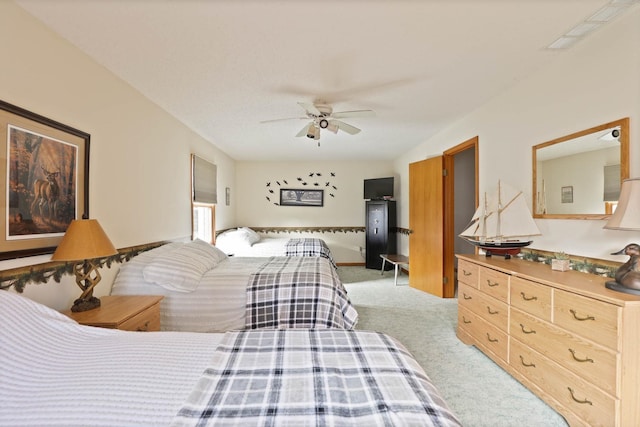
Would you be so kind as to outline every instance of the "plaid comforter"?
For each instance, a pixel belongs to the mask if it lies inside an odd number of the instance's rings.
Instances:
[[[228,332],[216,350],[210,367],[206,370],[184,405],[173,420],[172,426],[222,426],[233,425],[272,426],[460,426],[459,422],[450,411],[422,369],[402,345],[381,332],[326,330],[273,330]]]
[[[324,257],[331,261],[332,265],[337,268],[329,248],[324,240],[316,238],[293,238],[288,241],[285,246],[285,256],[307,256]]]
[[[351,329],[356,325],[358,314],[348,298],[347,293],[334,268],[327,259],[315,257],[272,257],[255,272],[251,276],[247,288],[246,329],[269,328],[340,328]]]

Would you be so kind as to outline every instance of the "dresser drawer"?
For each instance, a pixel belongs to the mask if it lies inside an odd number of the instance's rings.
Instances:
[[[532,317],[516,309],[511,308],[510,332],[511,336],[528,345],[593,384],[612,394],[617,396],[619,392],[616,387],[616,381],[617,367],[619,363],[619,354],[601,346],[596,345],[566,331],[560,329],[555,326]]]
[[[469,335],[473,337],[478,345],[488,352],[499,358],[505,362],[507,361],[508,345],[508,334],[485,321],[479,316],[463,307],[459,307],[458,313],[459,327],[462,325],[463,330]]]
[[[462,260],[458,260],[457,277],[458,281],[466,284],[473,287],[478,288],[478,277],[479,265],[475,264]]]
[[[160,316],[159,303],[141,312],[122,323],[117,329],[132,331],[160,331]]]
[[[605,426],[620,425],[615,415],[619,404],[618,400],[590,384],[578,376],[521,343],[518,339],[512,337],[510,345],[510,366],[535,384],[546,393],[562,404],[565,408],[584,420],[586,425],[593,426]]]
[[[481,268],[479,271],[479,289],[483,292],[503,302],[508,303],[509,301],[509,282],[510,276],[504,273],[494,270],[486,268]]]
[[[478,290],[466,285],[460,285],[458,293],[464,307],[470,310],[491,324],[506,332],[508,331],[508,305],[505,303],[484,294]]]
[[[537,317],[547,321],[551,321],[552,305],[552,289],[548,286],[543,285],[517,277],[511,277],[510,286],[510,299],[511,305]]]
[[[554,301],[554,323],[566,329],[579,334],[586,338],[615,350],[620,350],[619,335],[618,331],[621,317],[621,309],[617,306],[607,303],[560,290],[555,290]]]

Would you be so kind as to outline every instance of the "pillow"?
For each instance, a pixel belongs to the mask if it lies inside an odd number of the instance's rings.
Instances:
[[[189,246],[193,247],[193,250],[197,252],[206,257],[211,257],[214,261],[214,266],[220,262],[227,258],[227,255],[222,251],[209,243],[199,239],[196,239],[188,243],[184,246]]]
[[[223,252],[206,242],[197,239],[156,257],[142,270],[145,281],[153,283],[170,290],[181,292],[191,292],[197,288],[204,273],[211,269],[228,256]]]
[[[242,227],[238,230],[240,230],[246,234],[250,245],[252,245],[257,242],[260,241],[260,235],[250,228],[246,227]]]
[[[250,242],[248,233],[243,230],[239,229],[235,229],[233,230],[229,230],[222,233],[216,237],[216,247],[228,254],[232,254],[239,250],[251,246],[252,243]]]

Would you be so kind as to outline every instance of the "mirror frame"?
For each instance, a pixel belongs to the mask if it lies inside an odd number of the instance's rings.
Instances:
[[[532,172],[533,176],[532,185],[532,209],[534,218],[555,219],[585,219],[589,220],[596,219],[606,219],[610,217],[610,213],[598,214],[541,214],[537,213],[537,202],[536,198],[537,190],[537,150],[590,134],[599,132],[614,127],[620,126],[620,135],[619,139],[620,145],[620,166],[621,182],[629,177],[629,117],[610,122],[539,144],[532,147]]]

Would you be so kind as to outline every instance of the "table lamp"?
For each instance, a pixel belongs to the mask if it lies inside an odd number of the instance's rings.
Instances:
[[[606,229],[633,231],[640,231],[640,178],[623,180],[617,208],[604,227]],[[626,254],[630,256],[629,260],[624,264],[618,268],[615,274],[615,281],[608,281],[605,285],[607,288],[622,292],[640,295],[640,245],[636,243],[631,243],[621,250],[611,254],[616,255]]]
[[[76,278],[76,283],[83,292],[79,298],[74,301],[71,311],[78,312],[90,310],[100,306],[100,299],[93,296],[93,289],[101,279],[98,267],[93,260],[114,255],[118,252],[96,219],[81,219],[72,221],[52,257],[52,261],[77,261],[73,267]]]

